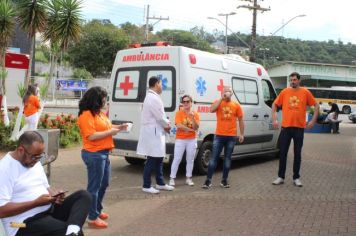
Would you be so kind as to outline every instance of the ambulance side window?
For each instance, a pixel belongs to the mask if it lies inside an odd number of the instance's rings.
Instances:
[[[148,87],[148,82],[150,77],[154,76],[158,77],[161,81],[162,87],[162,92],[161,97],[165,108],[171,108],[173,104],[174,87],[173,84],[173,74],[171,70],[149,70],[147,74],[147,89]]]
[[[118,71],[115,81],[113,92],[113,101],[124,100],[128,100],[132,101],[138,99],[138,94],[139,88],[138,90],[140,72],[137,70],[126,70],[128,71],[122,70],[124,71]]]
[[[256,81],[248,79],[240,78],[233,77],[232,82],[232,84],[233,90],[240,104],[247,104],[256,105],[259,103],[258,96],[258,89]]]
[[[262,80],[262,88],[263,96],[265,104],[269,106],[270,107],[272,107],[272,105],[276,97],[276,94],[270,81],[264,80]]]

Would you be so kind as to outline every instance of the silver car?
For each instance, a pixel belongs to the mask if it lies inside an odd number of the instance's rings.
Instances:
[[[348,115],[350,116],[348,116],[350,120],[354,123],[356,123],[356,111],[350,114]]]

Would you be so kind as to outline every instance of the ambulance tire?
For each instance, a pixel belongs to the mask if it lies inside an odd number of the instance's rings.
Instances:
[[[144,159],[140,159],[131,157],[125,156],[125,159],[129,164],[134,165],[143,165],[145,161]]]
[[[198,174],[203,175],[207,174],[208,167],[212,154],[212,149],[213,145],[211,141],[205,141],[201,146],[199,149],[197,156],[195,160],[195,172]]]

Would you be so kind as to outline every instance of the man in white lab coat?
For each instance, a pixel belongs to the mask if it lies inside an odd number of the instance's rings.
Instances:
[[[163,157],[165,156],[166,152],[165,134],[170,132],[170,123],[164,111],[164,107],[160,95],[162,92],[162,88],[161,81],[156,77],[154,76],[149,79],[149,89],[143,104],[140,134],[137,149],[137,154],[146,156],[147,158],[144,169],[143,178],[143,186],[142,190],[145,192],[155,194],[159,193],[159,190],[165,190],[170,191],[175,188],[166,184],[165,183],[163,177]],[[156,169],[156,186],[155,188],[151,186],[151,175],[152,169]]]

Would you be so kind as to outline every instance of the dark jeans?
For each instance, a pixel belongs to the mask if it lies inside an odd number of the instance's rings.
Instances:
[[[88,214],[91,202],[91,197],[89,193],[83,189],[72,194],[65,198],[64,202],[60,205],[54,204],[48,211],[40,213],[36,215],[25,220],[24,223],[26,223],[26,228],[22,228],[17,232],[16,236],[64,236],[66,232],[68,225],[76,225],[82,227]],[[82,231],[80,231],[79,235],[84,235]]]
[[[335,133],[339,132],[339,122],[333,122],[331,121],[329,122],[332,128],[333,133]]]
[[[293,175],[293,179],[297,179],[300,178],[301,157],[301,153],[303,144],[304,134],[304,129],[302,128],[290,127],[286,128],[282,128],[279,139],[280,151],[280,156],[278,176],[284,179],[285,177],[286,168],[287,160],[287,156],[290,144],[292,139],[293,139],[294,145],[294,152]]]
[[[111,171],[110,162],[108,155],[109,151],[89,152],[85,150],[82,150],[82,158],[87,168],[87,174],[88,178],[87,191],[91,194],[92,200],[91,207],[89,213],[89,220],[93,220],[97,219],[103,208],[102,203],[106,190],[109,185]]]
[[[231,157],[234,147],[236,143],[236,137],[234,136],[224,136],[216,135],[214,136],[213,145],[213,151],[212,156],[209,162],[207,177],[207,179],[211,180],[221,153],[223,148],[224,148],[223,173],[222,180],[227,180],[231,164]]]
[[[155,169],[156,173],[156,183],[159,185],[165,185],[165,183],[163,177],[163,156],[162,158],[154,157],[147,156],[147,159],[145,163],[143,177],[143,188],[150,188],[151,186],[151,174],[153,169]]]

